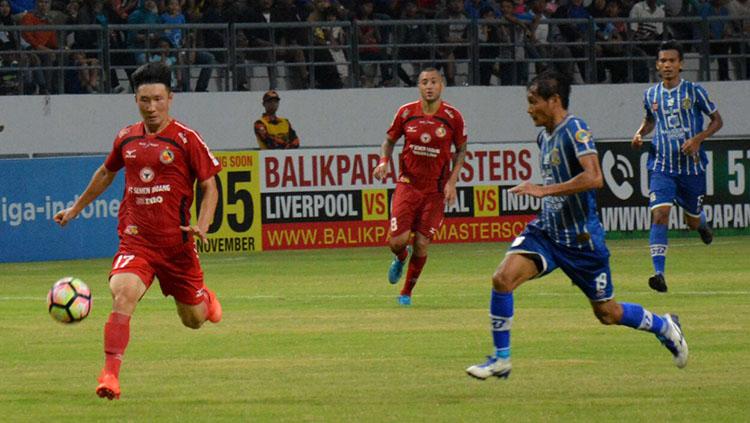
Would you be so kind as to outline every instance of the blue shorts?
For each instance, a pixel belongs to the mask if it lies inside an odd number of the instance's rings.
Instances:
[[[682,207],[685,213],[690,216],[697,217],[700,215],[703,200],[706,193],[706,175],[672,175],[660,172],[650,171],[649,176],[650,183],[649,188],[649,209],[653,210],[655,208],[666,205],[670,206],[674,203]]]
[[[543,277],[559,267],[584,294],[592,301],[605,301],[613,298],[613,287],[609,262],[609,250],[599,251],[583,251],[563,246],[556,243],[543,232],[536,228],[528,226],[512,243],[506,254],[528,254],[535,255],[541,259],[542,270],[535,278]]]

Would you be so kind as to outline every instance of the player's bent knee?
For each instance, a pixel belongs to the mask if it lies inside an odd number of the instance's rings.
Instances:
[[[389,240],[389,247],[394,254],[400,251],[406,246],[406,242],[399,242],[391,240],[390,242]]]
[[[492,279],[493,289],[497,292],[503,293],[504,292],[512,292],[515,286],[513,279],[505,273],[500,271],[497,271],[493,274]]]
[[[399,235],[399,236],[389,238],[389,247],[394,254],[399,252],[405,248],[409,240],[409,237],[405,237]]]
[[[140,298],[139,293],[130,291],[121,291],[112,293],[113,301],[113,311],[125,314],[131,314],[136,307]]]

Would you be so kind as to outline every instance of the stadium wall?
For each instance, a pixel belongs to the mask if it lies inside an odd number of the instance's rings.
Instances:
[[[341,148],[315,148],[281,151],[231,151],[215,152],[224,169],[216,177],[220,198],[206,244],[197,245],[201,253],[220,254],[244,254],[256,251],[271,250],[381,246],[386,244],[390,204],[396,180],[398,160],[392,162],[392,171],[383,182],[372,179],[372,170],[380,159],[378,146]],[[123,190],[122,171],[107,191],[65,228],[60,228],[51,220],[56,211],[70,205],[87,184],[91,175],[104,159],[102,155],[92,156],[0,160],[0,240],[0,262],[10,262],[99,257],[109,257],[117,250],[116,218]],[[511,241],[540,208],[540,199],[509,194],[510,187],[526,180],[540,182],[538,148],[535,143],[473,143],[458,182],[458,201],[446,209],[446,220],[433,239],[438,243]],[[647,233],[650,223],[645,151],[634,152],[627,142],[606,142],[598,145],[605,185],[598,193],[599,214],[610,237]],[[706,144],[709,161],[704,209],[711,224],[721,233],[747,233],[750,222],[750,139],[713,140]],[[677,208],[672,208],[670,229],[685,229],[685,223]],[[157,199],[159,192],[145,194]]]
[[[0,155],[51,153],[104,153],[108,151],[116,133],[120,128],[139,119],[133,95],[0,96],[0,124],[5,128],[0,134]],[[281,92],[280,115],[290,118],[301,139],[302,147],[375,146],[380,144],[396,109],[402,104],[416,99],[417,93],[415,88],[380,88],[348,90],[314,90]],[[252,149],[257,147],[251,125],[262,113],[261,92],[231,92],[227,93],[176,93],[173,115],[198,130],[214,150]],[[443,97],[464,112],[471,142],[507,142],[532,140],[536,133],[527,114],[524,87],[494,87],[448,87]],[[589,85],[575,86],[572,93],[572,112],[585,118],[590,124],[597,139],[629,139],[642,118],[642,97],[645,84],[623,85]],[[720,133],[721,137],[750,136],[750,120],[747,115],[750,81],[710,82],[705,84],[724,117],[725,126]]]

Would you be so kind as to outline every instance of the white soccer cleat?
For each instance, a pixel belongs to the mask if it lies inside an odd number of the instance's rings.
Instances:
[[[512,365],[511,364],[510,359],[502,359],[495,357],[489,356],[486,363],[474,365],[466,369],[468,375],[481,380],[484,380],[490,377],[506,378],[507,379],[511,372]]]
[[[678,316],[670,314],[665,314],[664,318],[669,327],[664,335],[657,336],[657,339],[672,353],[675,365],[680,369],[686,367],[688,359],[688,347],[681,329]]]

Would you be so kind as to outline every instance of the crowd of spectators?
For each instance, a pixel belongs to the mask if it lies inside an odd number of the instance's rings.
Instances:
[[[232,90],[250,90],[249,70],[259,63],[266,67],[269,88],[278,87],[276,62],[284,62],[287,89],[415,85],[414,76],[422,66],[436,66],[442,70],[449,86],[456,84],[457,63],[468,63],[471,56],[478,57],[476,84],[510,84],[523,84],[531,74],[552,66],[583,81],[629,82],[649,80],[650,60],[660,39],[672,38],[685,41],[689,51],[701,27],[693,22],[617,21],[598,23],[592,28],[586,23],[567,24],[551,23],[547,19],[712,17],[721,16],[731,20],[709,21],[710,53],[725,56],[718,59],[718,78],[724,80],[730,79],[730,60],[737,80],[749,77],[747,38],[750,34],[750,0],[306,0],[0,0],[0,91],[11,92],[18,86],[26,93],[87,93],[105,91],[121,92],[128,88],[115,69],[129,76],[138,65],[157,60],[174,66],[173,89],[180,91],[206,91],[213,76],[221,87],[226,79],[230,36],[236,41]],[[12,31],[12,25],[142,24],[150,29],[109,30],[110,66],[109,78],[103,78],[100,53],[101,41],[97,31]],[[225,30],[176,28],[154,29],[156,24],[178,25],[188,23],[280,23],[291,24],[307,22],[309,26],[243,29],[231,35]],[[355,73],[351,67],[351,38],[356,36],[358,59],[363,65]],[[453,20],[449,23],[391,25],[396,20],[435,20]],[[591,35],[597,40],[594,54],[600,66],[589,67]],[[335,22],[356,22],[356,34]],[[478,40],[478,51],[472,51],[471,37]],[[101,85],[106,79],[112,85],[106,89]]]

